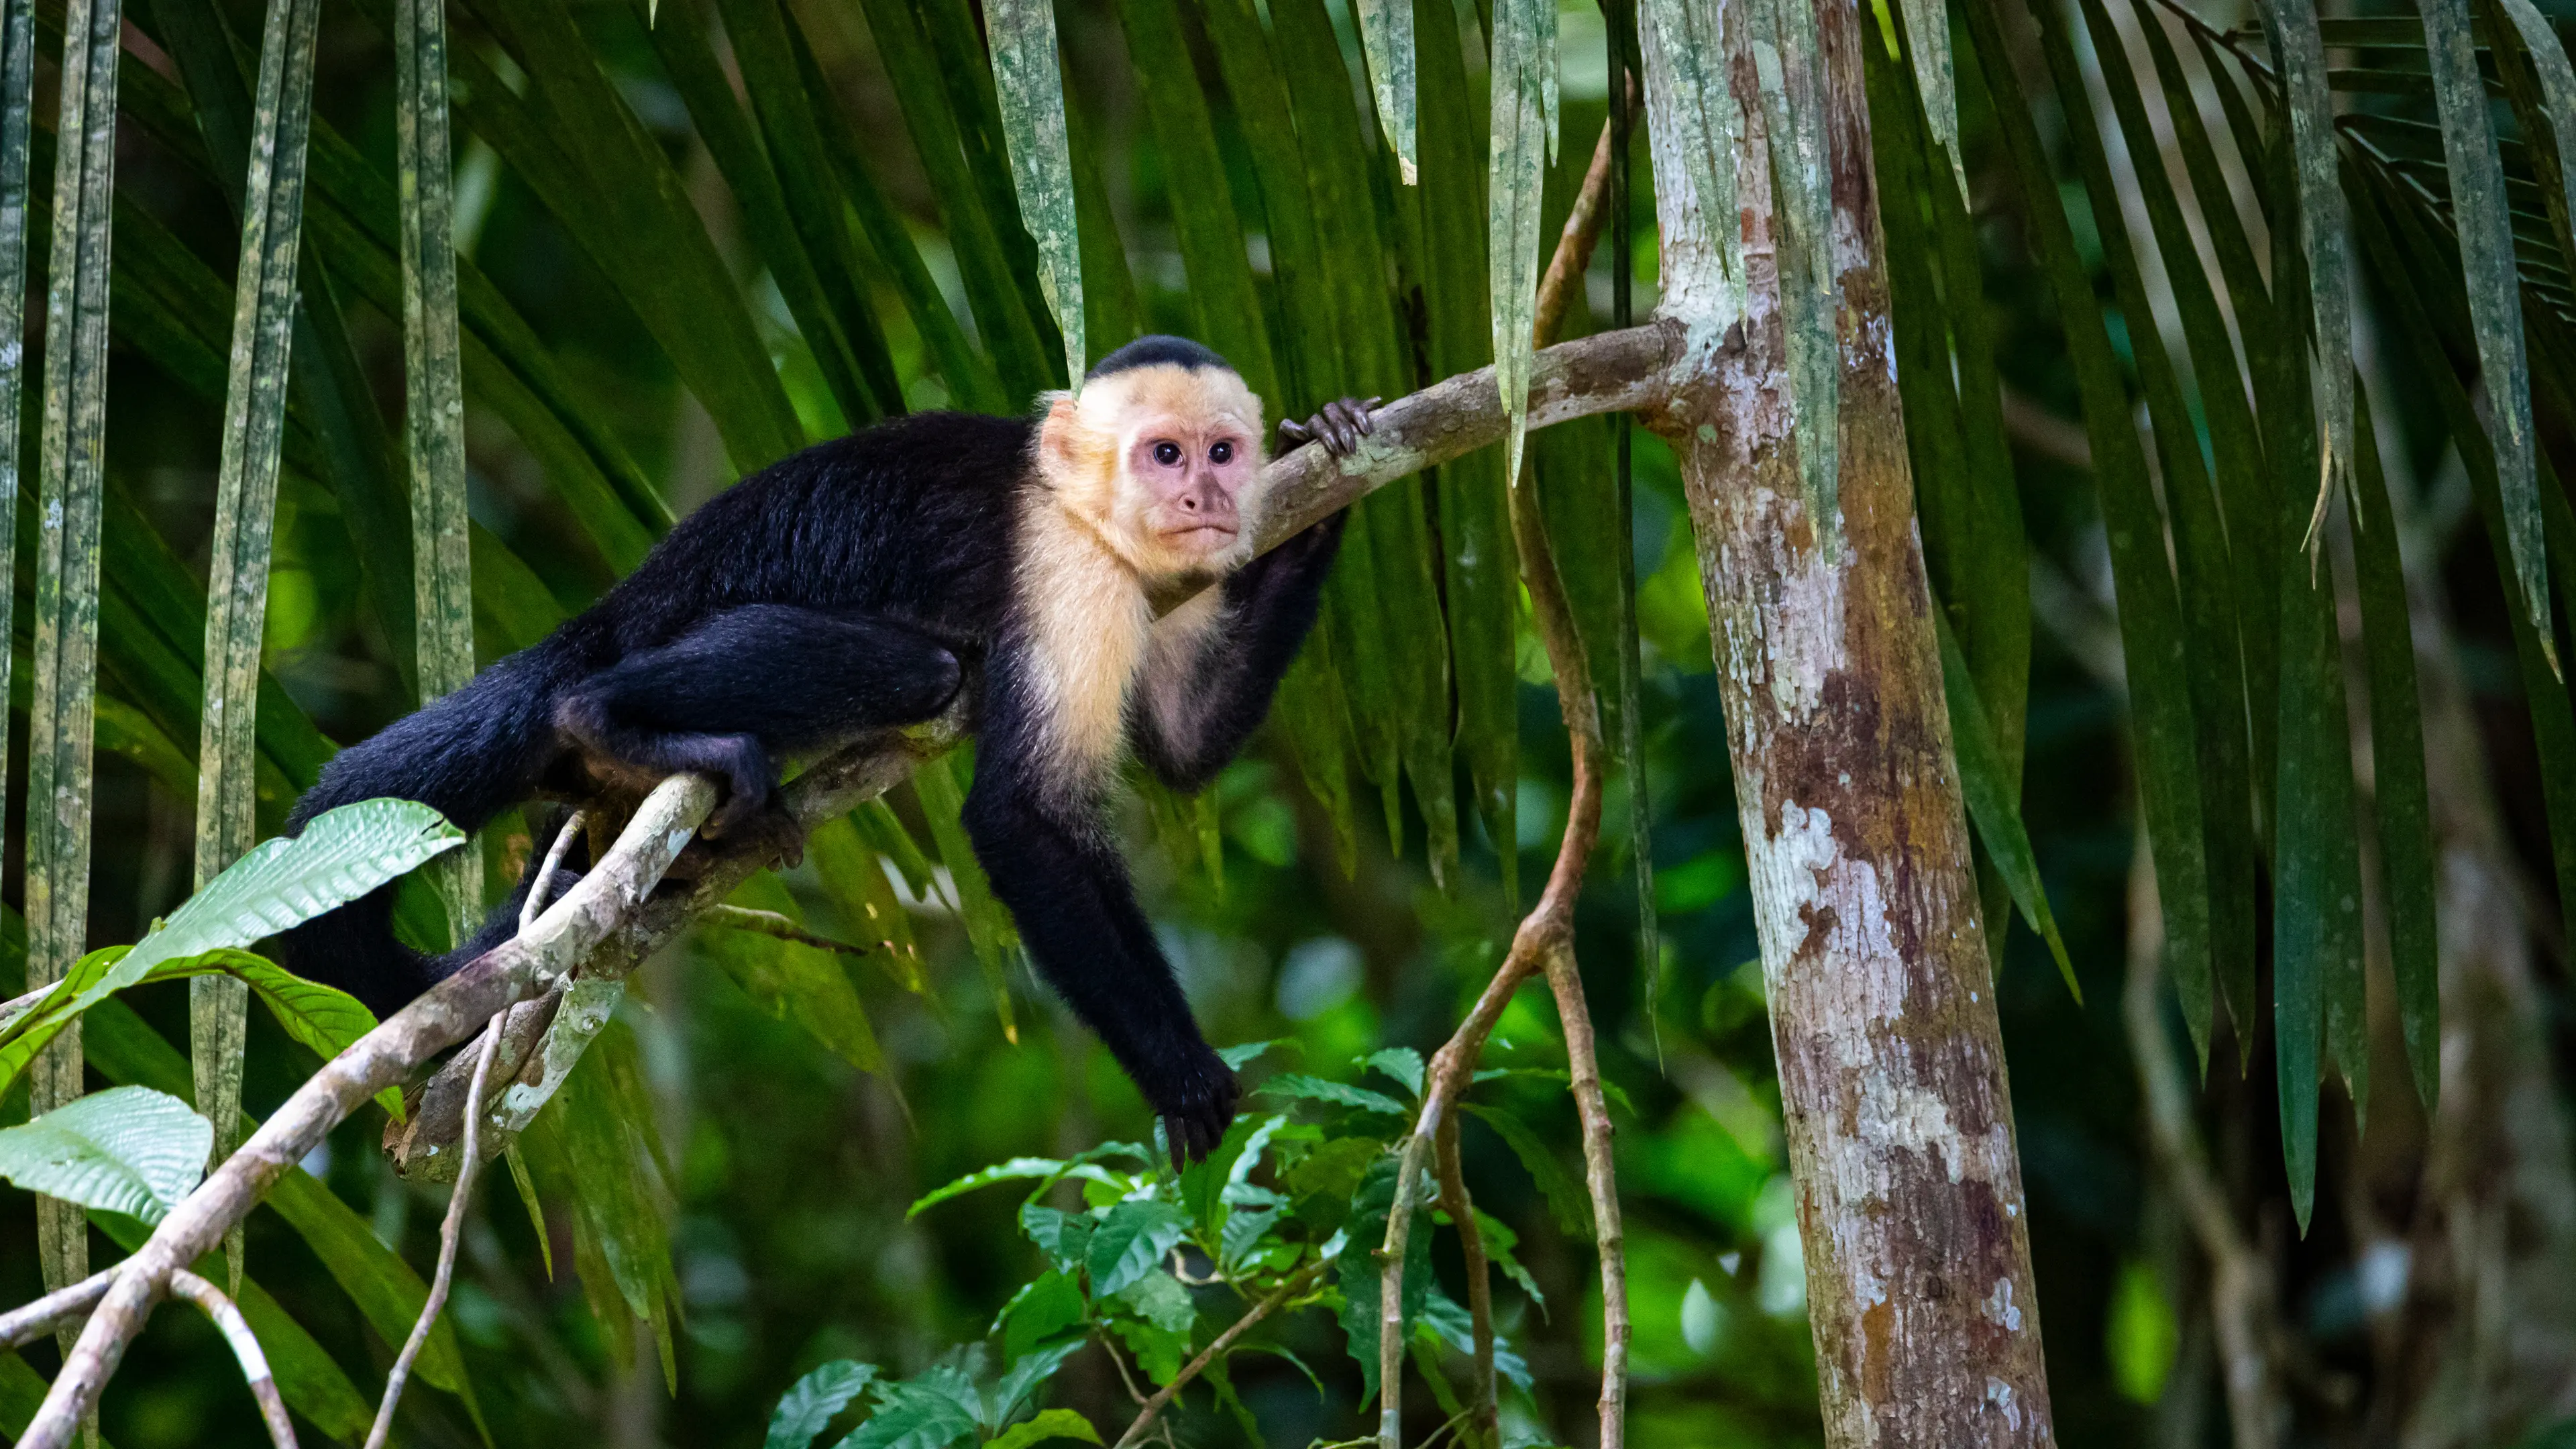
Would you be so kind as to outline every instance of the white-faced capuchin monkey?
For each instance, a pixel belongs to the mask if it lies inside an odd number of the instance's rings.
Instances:
[[[1080,395],[1051,394],[1033,417],[918,414],[805,450],[739,483],[681,522],[602,600],[546,638],[333,759],[290,816],[290,833],[327,808],[379,796],[424,801],[468,831],[530,798],[587,799],[686,770],[711,776],[724,793],[703,834],[715,842],[794,839],[777,797],[777,761],[941,714],[962,690],[980,751],[964,818],[977,855],[1043,975],[1102,1038],[1163,1120],[1176,1158],[1204,1156],[1234,1116],[1238,1085],[1195,1026],[1103,820],[1103,795],[1127,750],[1178,791],[1201,789],[1248,739],[1311,624],[1342,533],[1339,513],[1256,559],[1250,555],[1263,507],[1263,405],[1222,357],[1186,339],[1150,336],[1117,350],[1090,373]],[[432,958],[395,941],[391,886],[287,933],[290,965],[389,1013],[510,935],[516,899],[459,950]],[[1369,405],[1346,399],[1280,436],[1347,455],[1370,428]],[[1223,580],[1160,619],[1150,599],[1194,577]]]

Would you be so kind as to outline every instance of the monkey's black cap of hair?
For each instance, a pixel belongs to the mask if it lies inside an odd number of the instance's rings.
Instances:
[[[1089,379],[1096,379],[1135,369],[1158,365],[1176,365],[1188,370],[1213,369],[1231,371],[1231,365],[1220,355],[1195,341],[1171,335],[1148,335],[1124,345],[1102,359],[1085,375]]]

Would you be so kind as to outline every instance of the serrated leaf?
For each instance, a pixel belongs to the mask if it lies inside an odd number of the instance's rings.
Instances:
[[[1185,1334],[1195,1320],[1196,1311],[1187,1289],[1168,1271],[1155,1267],[1113,1295],[1118,1302],[1167,1333]]]
[[[1401,1117],[1409,1116],[1409,1108],[1389,1096],[1368,1089],[1296,1073],[1287,1073],[1268,1079],[1256,1090],[1256,1094],[1272,1094],[1298,1100],[1315,1101]]]
[[[816,1437],[875,1378],[877,1371],[873,1365],[842,1359],[827,1362],[799,1379],[780,1400],[770,1418],[763,1449],[808,1449]]]
[[[1569,1236],[1588,1238],[1592,1235],[1592,1210],[1588,1193],[1571,1179],[1554,1155],[1525,1122],[1505,1110],[1469,1104],[1462,1109],[1492,1127],[1519,1160],[1539,1188],[1561,1230]]]
[[[1103,1442],[1091,1423],[1071,1409],[1056,1408],[1043,1411],[1028,1421],[1015,1425],[987,1443],[986,1449],[1025,1449],[1029,1446],[1056,1439],[1071,1439],[1094,1444]]]
[[[954,1364],[942,1363],[906,1381],[879,1381],[872,1394],[877,1407],[868,1421],[840,1442],[838,1449],[935,1449],[977,1432],[981,1400],[971,1380]]]
[[[998,1316],[991,1331],[1003,1334],[1005,1352],[1015,1356],[1030,1353],[1047,1340],[1086,1322],[1087,1304],[1077,1284],[1065,1271],[1051,1270],[1034,1279],[1017,1292]]]
[[[84,1207],[120,1213],[157,1224],[202,1178],[214,1140],[213,1127],[180,1099],[143,1087],[121,1087],[79,1098],[17,1127],[0,1130],[0,1175],[26,1189]]]
[[[1423,1088],[1425,1065],[1420,1053],[1410,1048],[1397,1047],[1377,1050],[1363,1059],[1363,1064],[1405,1085],[1408,1091],[1419,1098]]]
[[[1148,1199],[1131,1199],[1115,1204],[1095,1228],[1083,1253],[1091,1296],[1096,1300],[1113,1296],[1148,1273],[1181,1241],[1189,1226],[1188,1214],[1174,1204]]]
[[[1087,1214],[1073,1213],[1031,1202],[1022,1204],[1018,1219],[1022,1232],[1045,1253],[1060,1271],[1071,1274],[1084,1259],[1097,1221]]]

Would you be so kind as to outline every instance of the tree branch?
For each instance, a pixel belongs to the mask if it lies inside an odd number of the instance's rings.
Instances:
[[[1138,1415],[1116,1443],[1113,1449],[1132,1449],[1183,1387],[1233,1346],[1246,1332],[1289,1300],[1313,1289],[1328,1263],[1320,1261],[1301,1271],[1252,1307],[1188,1363],[1171,1380],[1143,1402]]]
[[[177,1269],[170,1274],[170,1292],[200,1308],[215,1325],[239,1363],[275,1449],[297,1449],[297,1442],[288,1413],[259,1343],[236,1304],[211,1283],[189,1270]]]
[[[713,804],[714,785],[697,776],[674,776],[655,789],[600,864],[522,934],[465,967],[332,1059],[166,1217],[143,1247],[115,1270],[115,1281],[70,1352],[21,1442],[22,1449],[65,1449],[159,1298],[171,1291],[173,1276],[217,1245],[276,1181],[373,1093],[398,1083],[427,1058],[464,1038],[547,981],[571,971],[584,957],[648,911],[646,898]]]
[[[105,1297],[118,1271],[111,1267],[0,1316],[0,1351],[15,1349],[87,1314]]]

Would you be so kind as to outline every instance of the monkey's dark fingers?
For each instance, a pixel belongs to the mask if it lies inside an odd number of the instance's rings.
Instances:
[[[1278,436],[1284,448],[1293,448],[1314,440],[1315,435],[1309,425],[1295,420],[1282,420],[1278,426]]]

